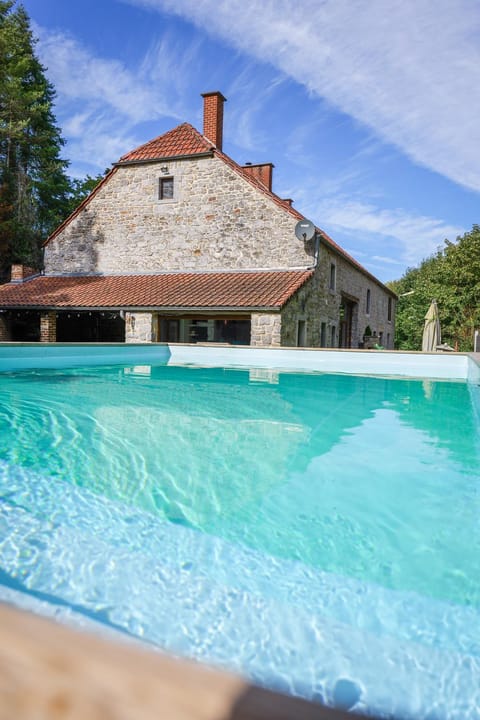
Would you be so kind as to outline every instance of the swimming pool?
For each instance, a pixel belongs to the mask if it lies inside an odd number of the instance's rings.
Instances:
[[[468,363],[449,380],[406,376],[393,378],[325,372],[295,372],[267,366],[263,356],[246,368],[185,366],[185,360],[206,362],[204,352],[179,348],[160,358],[135,348],[128,364],[7,370],[0,374],[0,558],[4,596],[62,616],[88,615],[173,652],[236,670],[264,685],[340,707],[400,718],[476,718],[480,712],[480,652],[479,401],[476,369]],[[333,354],[317,354],[317,366],[325,368]],[[270,355],[270,365],[280,365],[283,354]],[[114,357],[103,348],[107,363]]]

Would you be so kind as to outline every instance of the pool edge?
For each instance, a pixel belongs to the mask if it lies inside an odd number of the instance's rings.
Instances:
[[[428,379],[463,380],[475,384],[480,383],[480,353],[426,353],[410,351],[383,351],[352,349],[292,348],[265,346],[236,346],[208,343],[203,344],[127,343],[0,343],[0,371],[27,369],[77,367],[89,365],[134,364],[199,365],[213,367],[250,367],[280,370],[375,375]]]

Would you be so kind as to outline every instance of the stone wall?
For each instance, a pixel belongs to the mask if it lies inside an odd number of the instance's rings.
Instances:
[[[313,278],[297,292],[282,311],[281,346],[293,346],[297,345],[298,320],[304,320],[306,324],[306,345],[310,347],[339,347],[340,311],[343,293],[350,299],[357,299],[353,309],[351,341],[351,348],[361,347],[365,329],[367,325],[376,332],[385,348],[394,349],[394,299],[377,283],[367,277],[360,271],[322,243],[319,254],[319,265]],[[336,277],[335,290],[330,290],[330,268],[334,263]],[[392,304],[392,320],[388,322],[388,300],[390,296]],[[370,313],[366,313],[367,290],[370,290]],[[325,323],[325,343],[321,339],[322,323]]]
[[[279,313],[274,314],[264,313],[252,313],[251,318],[251,337],[250,344],[253,346],[281,346],[281,327],[282,319]]]
[[[321,347],[320,334],[321,322],[327,322],[329,329],[334,326],[337,332],[334,338],[338,338],[338,324],[340,299],[335,295],[326,293],[323,284],[323,268],[319,268],[312,279],[305,284],[287,304],[282,312],[281,346],[297,346],[298,321],[305,320],[306,346],[311,347]],[[332,347],[329,336],[327,347]]]
[[[358,299],[354,315],[354,321],[352,331],[352,347],[359,347],[363,341],[363,336],[367,326],[378,335],[382,345],[387,349],[394,349],[395,311],[395,301],[392,295],[385,291],[380,284],[367,277],[359,270],[339,256],[323,248],[322,255],[326,277],[329,281],[329,269],[332,262],[336,263],[337,273],[337,281],[336,288],[339,295],[343,292]],[[370,310],[367,315],[367,293],[370,289]],[[391,298],[391,321],[388,320],[388,303]]]
[[[296,218],[259,189],[253,186],[222,160],[214,157],[179,161],[120,166],[72,221],[45,248],[45,273],[98,272],[142,272],[207,270],[224,269],[305,267],[313,264],[313,244],[298,241],[294,233]],[[158,200],[160,167],[168,166],[168,174],[174,178],[174,200]]]
[[[281,346],[281,317],[280,313],[252,313],[251,318],[251,335],[250,344],[256,346]],[[125,312],[125,342],[130,343],[134,343],[157,342],[157,314],[149,312]]]
[[[153,313],[145,312],[125,312],[125,343],[144,343],[155,342],[157,339],[154,330],[155,325]]]

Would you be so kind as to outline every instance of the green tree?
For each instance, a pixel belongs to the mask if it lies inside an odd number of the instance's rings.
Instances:
[[[72,178],[70,182],[70,189],[68,199],[68,214],[74,211],[89,194],[90,194],[109,171],[108,167],[104,174],[100,174],[94,177],[87,174],[85,178],[81,179],[77,178]]]
[[[480,225],[474,225],[472,229],[454,242],[446,240],[443,247],[434,255],[422,262],[418,268],[409,268],[401,279],[388,284],[399,296],[396,319],[396,348],[406,350],[421,350],[424,317],[432,299],[436,299],[439,310],[443,341],[460,350],[467,351],[472,349],[474,329],[480,327]]]
[[[66,171],[68,163],[60,155],[64,142],[53,115],[54,89],[45,76],[45,70],[34,53],[35,41],[31,33],[29,19],[23,7],[15,7],[14,0],[0,0],[0,270],[14,262],[21,262],[38,266],[40,261],[40,246],[42,241],[64,218],[68,212],[71,187]]]
[[[439,283],[441,287],[439,294],[439,302],[445,304],[443,315],[444,333],[449,339],[450,344],[458,344],[460,350],[471,350],[474,330],[480,327],[480,225],[474,225],[471,231],[458,238],[456,243],[446,241],[443,253],[443,260],[439,273]]]

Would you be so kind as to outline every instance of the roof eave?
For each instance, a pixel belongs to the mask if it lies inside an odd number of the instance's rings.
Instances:
[[[208,151],[197,153],[185,154],[168,156],[164,156],[153,158],[126,160],[121,160],[113,164],[113,167],[135,165],[152,164],[162,162],[169,162],[187,160],[207,158],[210,158],[214,156],[213,149]]]
[[[171,306],[131,306],[127,305],[105,306],[76,306],[42,305],[0,305],[0,312],[5,311],[20,311],[25,310],[65,312],[112,311],[143,312],[186,312],[190,313],[195,312],[213,313],[224,312],[246,313],[253,312],[280,312],[281,308],[279,305],[267,306]]]

